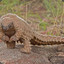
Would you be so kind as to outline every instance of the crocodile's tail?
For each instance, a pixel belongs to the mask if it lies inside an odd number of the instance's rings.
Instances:
[[[45,35],[37,34],[37,36],[36,34],[32,40],[31,38],[31,44],[36,45],[51,45],[60,44],[64,44],[64,37],[59,36],[55,36]]]

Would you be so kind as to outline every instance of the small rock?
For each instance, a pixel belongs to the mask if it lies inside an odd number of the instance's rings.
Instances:
[[[58,56],[53,56],[50,58],[50,62],[52,62],[52,64],[64,64],[64,57]]]

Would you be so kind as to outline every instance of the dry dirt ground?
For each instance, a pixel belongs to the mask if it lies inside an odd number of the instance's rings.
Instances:
[[[52,45],[54,46],[50,45],[48,45],[44,46],[46,45],[42,46],[44,45],[38,46],[32,46],[32,49],[31,54],[27,54],[20,52],[21,51],[19,49],[24,46],[20,44],[17,44],[15,49],[7,49],[5,44],[2,42],[0,44],[0,64],[64,64],[64,46],[63,48],[64,45]]]

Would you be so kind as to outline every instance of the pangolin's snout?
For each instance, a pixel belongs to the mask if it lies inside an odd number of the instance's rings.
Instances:
[[[7,30],[7,27],[3,27],[2,26],[3,30]]]
[[[5,32],[6,31],[9,29],[7,26],[2,26],[2,28]]]

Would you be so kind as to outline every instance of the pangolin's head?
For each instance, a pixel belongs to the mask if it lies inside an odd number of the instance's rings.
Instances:
[[[13,21],[14,20],[8,17],[6,17],[2,19],[1,26],[4,31],[10,30],[10,29],[14,28]]]

